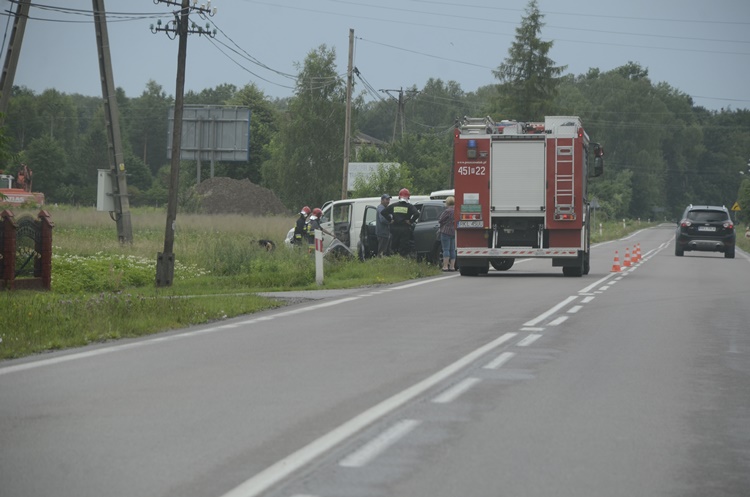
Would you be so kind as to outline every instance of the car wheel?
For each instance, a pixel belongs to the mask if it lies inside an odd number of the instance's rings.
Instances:
[[[679,246],[677,245],[675,245],[675,256],[676,256],[680,257],[684,255],[684,250],[679,248]]]
[[[438,265],[442,263],[441,258],[442,260],[442,246],[440,241],[437,241],[434,245],[432,250],[430,254],[428,254],[427,259],[428,262],[435,265]]]
[[[726,258],[733,259],[735,256],[735,248],[736,247],[732,246],[725,249],[724,256]]]

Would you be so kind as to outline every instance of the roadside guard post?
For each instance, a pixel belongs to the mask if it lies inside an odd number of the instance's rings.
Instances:
[[[315,246],[315,259],[316,283],[320,286],[323,282],[324,276],[324,270],[323,257],[324,253],[323,246],[323,235],[321,230],[314,230]]]

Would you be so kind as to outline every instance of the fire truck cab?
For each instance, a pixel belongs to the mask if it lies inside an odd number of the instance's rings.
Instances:
[[[454,136],[454,174],[457,262],[461,275],[474,276],[487,273],[490,265],[500,271],[511,269],[516,258],[547,258],[567,276],[581,276],[589,272],[590,236],[588,178],[603,174],[603,148],[597,143],[591,142],[578,116],[547,116],[543,122],[494,121],[490,118],[465,118],[457,123]]]

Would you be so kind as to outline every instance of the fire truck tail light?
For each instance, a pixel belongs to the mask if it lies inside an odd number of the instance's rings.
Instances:
[[[573,221],[576,219],[576,215],[574,213],[570,213],[568,214],[556,214],[555,216],[555,220],[560,221]]]

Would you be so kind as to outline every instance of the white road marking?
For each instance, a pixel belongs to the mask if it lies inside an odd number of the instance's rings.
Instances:
[[[516,355],[512,352],[503,352],[496,358],[485,365],[483,369],[497,369],[502,366],[512,358]]]
[[[580,311],[581,310],[583,306],[581,305],[575,305],[577,306],[572,306],[567,312],[571,314],[574,314]]]
[[[589,296],[582,299],[582,303],[588,303],[594,300],[595,298],[595,296]]]
[[[550,326],[557,326],[561,324],[567,320],[568,318],[568,316],[561,316],[559,317],[558,317],[549,323]]]
[[[539,332],[544,331],[545,328],[543,327],[523,327],[519,330],[524,331],[530,331],[535,332],[533,331]]]
[[[465,379],[448,389],[436,397],[432,399],[432,403],[450,403],[482,380],[478,379],[480,378],[471,377]]]
[[[517,343],[517,346],[522,347],[529,346],[542,336],[543,335],[537,334],[531,334]]]
[[[573,301],[578,297],[574,296],[571,296],[556,305],[544,313],[529,321],[523,324],[526,326],[534,326],[556,312],[561,308]]]
[[[609,273],[608,275],[594,282],[583,289],[579,291],[579,294],[584,294],[590,292],[595,288],[614,275],[619,273]]]
[[[340,461],[339,465],[343,467],[361,467],[369,463],[391,446],[409,433],[422,422],[418,420],[408,419],[397,423],[363,446]]]
[[[422,394],[480,358],[480,357],[515,337],[518,333],[506,333],[491,342],[475,350],[429,377],[370,408],[293,453],[270,466],[223,495],[223,497],[255,497],[296,471],[374,422]]]

